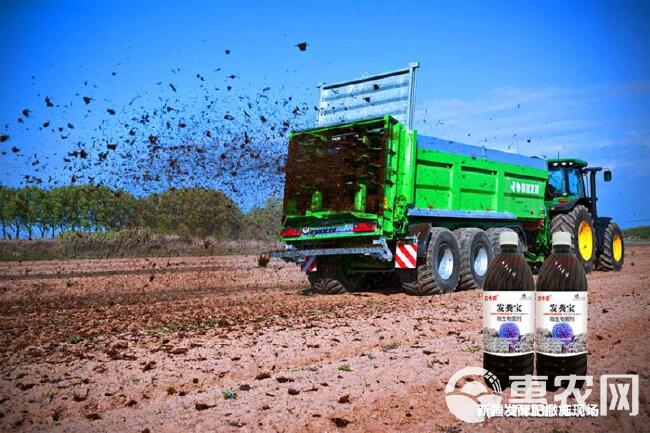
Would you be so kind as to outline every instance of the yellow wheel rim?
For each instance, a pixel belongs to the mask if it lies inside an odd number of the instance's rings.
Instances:
[[[613,256],[615,261],[618,262],[622,259],[623,250],[623,246],[621,237],[619,235],[615,235],[613,239],[612,244]]]
[[[589,223],[585,221],[582,221],[579,226],[578,231],[578,243],[579,251],[581,256],[584,261],[588,261],[592,259],[593,249],[593,235],[591,227]]]

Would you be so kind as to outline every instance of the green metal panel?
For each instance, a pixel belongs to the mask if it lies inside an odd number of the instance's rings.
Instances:
[[[451,172],[453,165],[443,161],[427,160],[421,158],[417,160],[414,193],[416,207],[443,209],[451,208],[452,204],[452,183]]]
[[[544,189],[548,174],[543,170],[484,159],[426,149],[418,148],[414,184],[414,198],[413,207],[421,209],[435,209],[504,212],[511,212],[519,219],[541,219],[545,216],[544,199]]]
[[[384,217],[383,226],[385,234],[389,239],[406,231],[408,224],[406,212],[413,200],[413,179],[415,167],[415,147],[416,135],[407,131],[406,127],[389,116],[384,116],[386,127],[390,129],[389,139],[387,143],[387,150]]]
[[[310,237],[309,241],[342,238],[349,239],[381,235],[389,240],[407,233],[409,221],[408,213],[410,209],[493,212],[514,214],[516,224],[545,220],[544,192],[548,174],[546,170],[470,156],[418,147],[416,130],[408,131],[406,127],[388,115],[382,119],[385,132],[385,175],[383,203],[378,214],[334,211],[330,209],[308,210],[301,214],[292,213],[290,207],[285,206],[285,227],[315,227],[364,220],[376,220],[378,227],[375,233],[339,235],[326,234]],[[375,120],[307,131],[311,134],[370,124],[376,125],[379,118]],[[468,221],[460,225],[486,227],[492,224],[501,226],[505,224],[487,219],[479,223]],[[453,228],[459,226],[458,220],[448,221],[438,219],[435,223]],[[355,207],[360,211],[363,207],[361,194],[355,197]],[[299,242],[305,240],[300,238],[286,238],[286,242]],[[296,137],[304,133],[296,133],[291,136]]]

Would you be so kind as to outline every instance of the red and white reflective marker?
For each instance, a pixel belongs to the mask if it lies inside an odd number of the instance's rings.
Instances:
[[[400,269],[415,269],[417,265],[417,244],[408,244],[399,242],[396,247],[395,262],[395,268]]]
[[[306,258],[305,256],[305,260],[301,265],[301,271],[306,273],[311,272],[313,272],[317,270],[316,265],[316,256],[307,256]]]

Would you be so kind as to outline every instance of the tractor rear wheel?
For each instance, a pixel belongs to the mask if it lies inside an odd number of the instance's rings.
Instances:
[[[453,231],[459,243],[460,249],[461,262],[459,282],[457,290],[470,290],[482,288],[484,279],[488,264],[493,256],[493,250],[489,239],[486,233],[482,230],[478,228],[463,228]]]
[[[360,287],[363,279],[363,275],[356,275],[346,276],[342,268],[341,261],[336,258],[326,256],[317,258],[317,270],[307,274],[313,293],[329,295],[340,294],[356,290]]]
[[[613,222],[609,222],[603,233],[603,251],[599,256],[597,269],[607,271],[619,271],[622,269],[624,260],[624,244],[622,232],[618,225]]]
[[[400,284],[403,291],[412,295],[429,295],[453,292],[457,287],[460,271],[460,251],[458,242],[452,232],[445,228],[431,228],[430,236],[425,260],[418,261],[418,267],[414,270],[404,270],[400,272]]]
[[[593,217],[587,208],[582,205],[577,205],[569,213],[556,215],[551,222],[551,234],[561,231],[571,234],[572,238],[572,250],[578,258],[587,274],[593,269],[596,250],[596,240]]]

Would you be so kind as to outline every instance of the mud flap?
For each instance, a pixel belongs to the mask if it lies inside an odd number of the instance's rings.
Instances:
[[[313,272],[317,270],[317,261],[316,263],[317,257],[315,256],[307,256],[306,258],[305,256],[305,260],[301,265],[301,271],[305,273],[308,273]]]
[[[394,261],[396,269],[415,269],[417,266],[418,244],[416,237],[410,239],[397,241],[395,255],[395,259]]]

